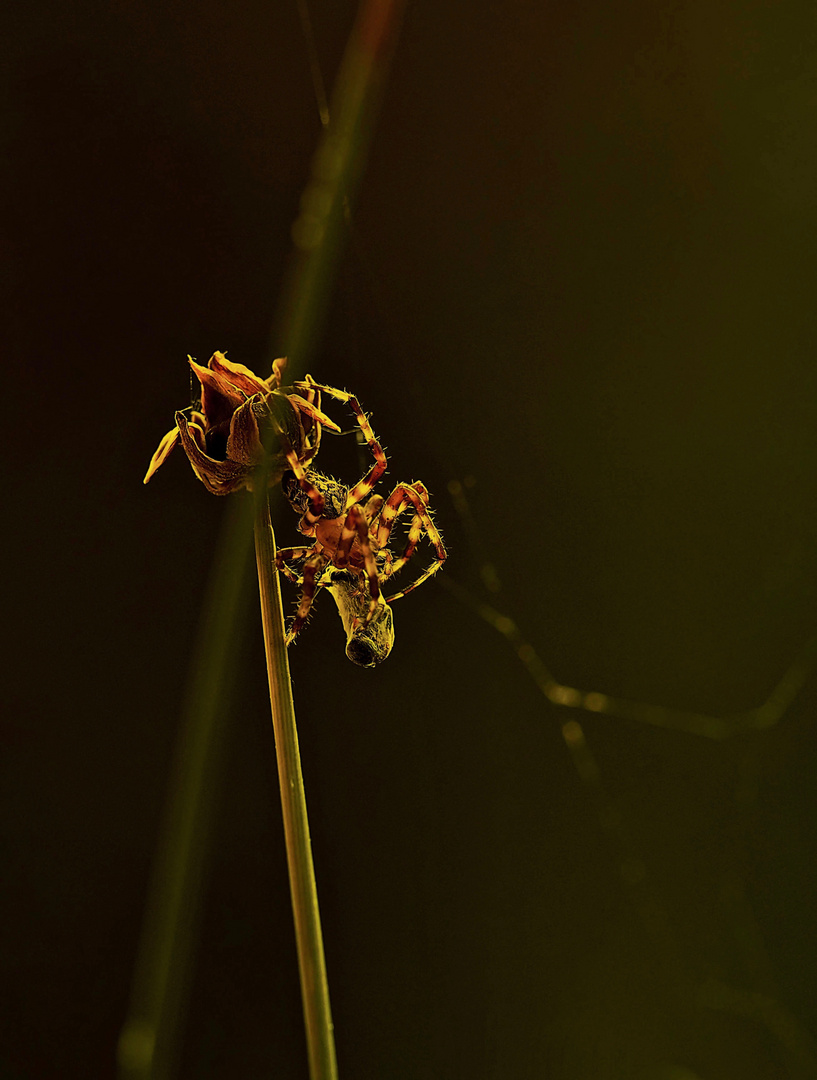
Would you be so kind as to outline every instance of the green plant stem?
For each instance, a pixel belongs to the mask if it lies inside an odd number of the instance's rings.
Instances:
[[[291,229],[295,250],[281,293],[269,355],[269,363],[280,354],[290,357],[289,378],[308,367],[321,333],[331,288],[345,244],[351,205],[363,170],[382,91],[400,27],[405,0],[360,0],[356,19],[343,55],[328,109],[319,88],[318,97],[323,129],[313,160],[309,182],[301,199],[300,212]]]
[[[337,1068],[319,911],[289,669],[278,571],[275,566],[276,545],[270,518],[268,497],[256,498],[254,530],[261,608],[287,856],[311,1080],[336,1080]]]

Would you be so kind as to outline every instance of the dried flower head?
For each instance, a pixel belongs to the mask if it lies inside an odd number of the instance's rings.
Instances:
[[[252,491],[253,476],[263,461],[268,485],[276,484],[289,466],[285,452],[293,452],[304,465],[313,459],[318,450],[322,425],[338,433],[340,429],[320,411],[320,392],[314,388],[310,377],[285,388],[281,384],[286,358],[275,359],[272,374],[265,381],[243,365],[230,362],[223,353],[215,351],[206,368],[187,358],[201,385],[201,407],[175,412],[176,426],[164,436],[154,454],[144,479],[146,484],[180,441],[195,472],[210,493],[223,496],[244,487]]]

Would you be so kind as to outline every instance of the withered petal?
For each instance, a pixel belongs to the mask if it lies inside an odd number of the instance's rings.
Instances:
[[[240,389],[234,386],[226,376],[199,365],[192,358],[188,357],[190,365],[201,383],[202,389],[202,410],[206,418],[208,427],[214,427],[221,423],[229,421],[235,409],[245,402],[248,396]]]
[[[228,442],[228,457],[235,458],[239,454],[251,455],[252,466],[256,466],[263,458],[265,453],[270,455],[265,467],[265,474],[269,487],[278,483],[286,470],[290,467],[286,454],[289,449],[300,455],[303,448],[303,431],[296,408],[285,395],[275,391],[262,395],[255,395],[246,405],[236,412],[234,419],[235,427]],[[247,479],[247,489],[254,490],[253,475]],[[246,412],[252,413],[252,420],[247,416]],[[239,440],[244,440],[243,448]]]
[[[181,442],[195,473],[210,492],[217,495],[226,495],[245,486],[250,468],[234,461],[218,461],[208,456],[199,445],[199,439],[204,437],[196,424],[189,425],[186,416],[181,412],[176,412],[176,418]]]
[[[209,361],[209,369],[227,378],[232,385],[250,396],[268,389],[267,384],[246,366],[229,361],[223,353],[216,351]]]
[[[152,458],[143,481],[146,485],[153,475],[164,462],[178,442],[180,435],[178,424],[162,438],[159,445]]]
[[[292,397],[282,390],[271,392],[259,397],[252,408],[264,434],[266,449],[270,452],[285,456],[287,451],[294,451],[300,458],[308,447],[307,434],[301,413]],[[267,438],[267,432],[277,436],[277,440]]]
[[[204,417],[199,413],[193,413],[192,418],[188,423],[188,431],[196,441],[201,451],[206,454],[206,439],[205,434],[206,422]]]
[[[259,433],[258,424],[252,407],[255,402],[251,399],[238,408],[233,415],[230,426],[230,432],[226,445],[227,458],[247,466],[254,466],[263,458],[263,448]]]

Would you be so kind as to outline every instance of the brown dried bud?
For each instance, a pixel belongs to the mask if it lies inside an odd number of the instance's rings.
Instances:
[[[288,466],[287,453],[294,453],[302,465],[311,461],[319,447],[322,425],[337,433],[340,429],[320,411],[320,393],[313,388],[310,378],[286,387],[280,385],[286,358],[276,359],[269,379],[262,380],[244,365],[232,363],[220,352],[215,352],[206,368],[187,358],[201,385],[201,408],[175,412],[176,426],[164,436],[150,463],[143,483],[148,482],[180,441],[195,472],[210,493],[223,496],[244,487],[252,491],[253,476],[263,463],[268,486],[277,483]]]

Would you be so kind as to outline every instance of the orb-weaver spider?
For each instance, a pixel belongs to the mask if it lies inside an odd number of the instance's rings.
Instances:
[[[329,587],[337,601],[347,632],[347,655],[362,666],[374,666],[389,654],[393,637],[389,604],[407,594],[439,570],[448,555],[428,509],[428,491],[421,482],[399,483],[387,498],[371,493],[388,466],[386,456],[355,396],[321,384],[312,383],[313,388],[349,404],[375,460],[368,473],[350,488],[312,469],[305,468],[294,452],[286,453],[291,469],[282,479],[283,491],[293,507],[301,513],[299,531],[315,539],[312,545],[280,549],[277,555],[277,567],[302,590],[299,607],[286,638],[290,644],[306,622],[318,587]],[[382,596],[381,585],[410,561],[424,533],[435,549],[436,559],[413,583],[387,598]],[[398,558],[388,548],[394,524],[408,508],[414,511],[404,550]]]

